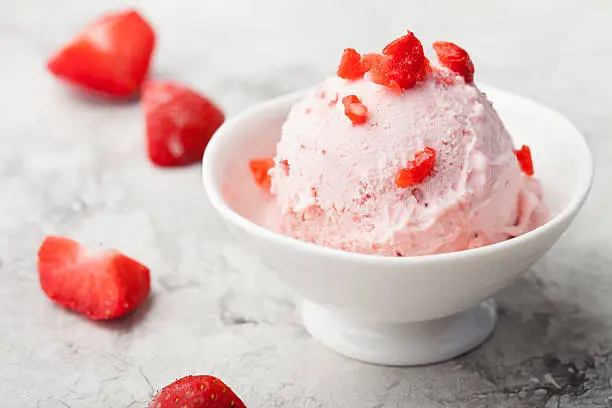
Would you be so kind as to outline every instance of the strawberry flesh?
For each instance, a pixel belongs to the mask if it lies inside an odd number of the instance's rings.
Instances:
[[[274,160],[271,158],[266,158],[262,159],[254,159],[250,161],[249,166],[253,177],[256,182],[261,188],[265,190],[269,190],[271,186],[271,178],[269,174],[269,170],[274,167]],[[287,164],[287,170],[288,168],[288,162]]]
[[[466,83],[472,83],[474,75],[474,67],[468,53],[462,48],[453,43],[438,41],[433,44],[433,47],[441,64],[452,71],[462,76]]]
[[[406,167],[398,171],[395,182],[398,187],[403,188],[407,188],[413,185],[422,183],[431,173],[435,165],[436,153],[434,149],[430,147],[425,147],[424,150],[417,152],[413,160],[409,160]]]
[[[343,98],[342,102],[345,108],[345,114],[351,121],[355,125],[360,125],[366,123],[368,118],[367,112],[367,108],[363,105],[357,96],[353,95],[348,95]]]
[[[164,81],[149,81],[144,85],[141,100],[145,114],[148,156],[153,163],[159,166],[166,167],[187,165],[201,160],[206,147],[216,130],[221,126],[225,119],[223,112],[212,102],[207,98],[180,84]]]
[[[337,71],[337,75],[341,78],[349,80],[357,80],[362,78],[367,70],[365,66],[362,63],[362,57],[356,50],[351,48],[345,49],[343,54]]]
[[[148,268],[136,261],[114,250],[94,253],[79,243],[67,238],[50,236],[46,238],[39,249],[38,258],[38,268],[40,284],[46,295],[55,302],[60,305],[76,311],[94,320],[110,319],[122,316],[132,311],[147,299],[150,289],[150,274]]]
[[[195,376],[186,376],[164,387],[154,398],[149,405],[149,408],[246,408],[245,404],[236,395],[229,387],[216,377],[205,375],[199,375]]]
[[[514,152],[516,156],[519,163],[520,169],[521,167],[522,172],[528,176],[532,176],[534,173],[534,169],[533,162],[530,149],[527,145],[523,145],[520,150],[515,150]]]
[[[66,81],[83,89],[103,94],[110,97],[127,98],[137,92],[146,77],[155,45],[155,33],[147,21],[137,11],[130,10],[103,16],[90,24],[69,43],[52,56],[47,63],[47,67],[52,74]]]
[[[386,86],[394,89],[406,90],[414,87],[418,82],[423,80],[428,72],[429,65],[424,53],[421,42],[409,30],[407,34],[393,41],[383,49],[382,55],[370,54],[364,57],[364,65],[369,68],[372,81],[378,84]]]

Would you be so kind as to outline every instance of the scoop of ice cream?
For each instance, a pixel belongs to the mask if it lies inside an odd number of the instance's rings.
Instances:
[[[337,77],[328,79],[293,107],[283,127],[273,170],[271,190],[282,213],[282,230],[289,236],[313,243],[355,252],[402,256],[429,254],[462,250],[498,242],[524,233],[542,223],[547,218],[538,181],[522,173],[514,153],[514,144],[496,112],[484,94],[473,83],[466,83],[463,77],[443,69],[437,75],[430,75],[412,89],[402,92],[376,84],[366,78],[349,81]],[[421,182],[402,189],[396,184],[397,173],[425,147],[432,147],[437,152],[433,172]],[[356,125],[347,117],[342,101],[347,95],[355,95],[367,110],[367,122]]]

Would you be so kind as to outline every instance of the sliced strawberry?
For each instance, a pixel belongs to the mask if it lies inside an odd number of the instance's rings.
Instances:
[[[236,395],[229,387],[216,377],[205,375],[200,375],[196,376],[186,376],[168,385],[161,390],[149,404],[149,408],[246,408],[245,404]]]
[[[523,145],[520,150],[515,150],[514,152],[516,156],[519,163],[520,167],[524,174],[531,177],[534,173],[534,168],[530,149],[527,145]]]
[[[453,43],[438,41],[433,44],[433,47],[441,64],[452,71],[464,77],[466,83],[470,83],[473,82],[474,72],[474,66],[467,52],[462,48]]]
[[[417,152],[413,160],[408,161],[406,168],[400,169],[397,174],[395,182],[398,187],[403,188],[407,188],[413,185],[422,183],[431,173],[435,165],[436,153],[434,149],[430,147],[425,147],[424,150]]]
[[[124,98],[133,95],[140,87],[147,74],[155,44],[155,35],[153,29],[136,11],[129,10],[123,12],[108,14],[91,23],[68,44],[51,57],[47,64],[48,69],[56,76],[84,89],[101,93],[113,97]]]
[[[355,80],[363,78],[364,75],[367,69],[362,63],[362,57],[356,50],[351,48],[348,48],[344,50],[337,72],[337,75],[341,78],[349,80]]]
[[[355,125],[360,125],[366,123],[368,118],[368,113],[367,109],[361,102],[357,96],[353,95],[348,95],[343,98],[342,102],[345,108],[345,114],[351,121]]]
[[[264,159],[257,159],[251,160],[249,164],[252,175],[258,185],[265,190],[269,190],[271,185],[271,179],[268,173],[271,168],[274,167],[274,160],[271,158],[266,158]],[[288,168],[288,162],[287,164],[287,170]]]
[[[136,261],[114,250],[101,252],[94,252],[71,239],[51,236],[46,238],[38,252],[38,270],[41,287],[48,297],[60,305],[69,308],[95,320],[115,318],[126,314],[135,309],[147,299],[150,289],[150,276],[148,268]]]
[[[149,158],[154,164],[165,167],[187,165],[201,160],[205,149],[212,136],[224,121],[224,114],[216,105],[204,96],[182,85],[170,82],[160,81],[149,81],[144,85],[142,93],[142,103],[145,114],[148,152]]]

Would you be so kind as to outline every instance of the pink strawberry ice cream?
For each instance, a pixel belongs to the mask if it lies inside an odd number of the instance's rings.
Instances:
[[[522,234],[542,224],[547,218],[546,208],[542,200],[539,182],[522,171],[515,155],[513,142],[492,105],[476,86],[448,69],[440,67],[413,87],[399,92],[371,81],[368,73],[362,79],[346,80],[338,77],[330,78],[293,107],[283,127],[274,166],[270,171],[273,193],[282,214],[282,229],[285,234],[304,241],[353,252],[397,256],[422,255],[464,250],[502,241]],[[398,172],[426,146],[433,148],[436,154],[434,170],[421,182],[402,188],[396,183]],[[367,123],[356,125],[348,118],[341,100],[348,95],[356,95],[367,110]]]

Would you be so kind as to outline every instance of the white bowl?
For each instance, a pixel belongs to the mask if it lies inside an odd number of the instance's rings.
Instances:
[[[285,281],[304,298],[302,309],[304,324],[312,336],[331,349],[350,357],[367,362],[390,365],[421,365],[449,359],[468,351],[483,342],[493,330],[496,319],[494,302],[487,299],[509,284],[547,252],[571,223],[587,196],[592,182],[593,166],[591,155],[582,135],[561,115],[534,102],[485,86],[486,92],[500,114],[517,145],[524,143],[531,147],[537,176],[543,183],[545,198],[551,209],[551,219],[540,228],[508,241],[480,248],[445,254],[401,258],[351,253],[302,242],[282,235],[275,231],[273,216],[276,212],[272,196],[255,186],[249,170],[249,159],[274,156],[282,125],[291,106],[303,96],[303,92],[288,95],[257,105],[224,124],[218,131],[208,146],[203,159],[203,182],[211,202],[242,242],[276,270]]]

